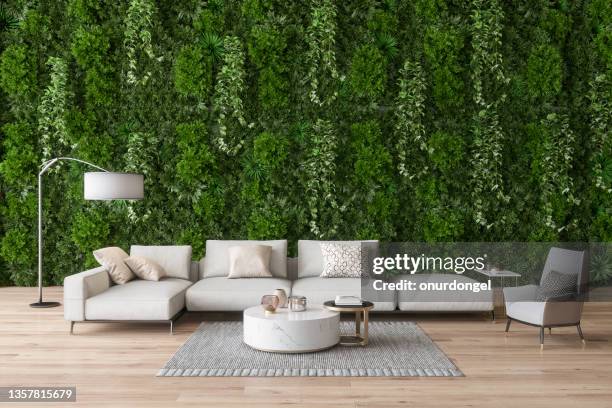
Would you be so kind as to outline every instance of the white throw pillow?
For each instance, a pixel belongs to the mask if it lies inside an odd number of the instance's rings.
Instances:
[[[139,256],[130,256],[124,260],[125,264],[131,269],[133,273],[141,279],[145,280],[154,281],[159,281],[161,278],[166,276],[167,274],[164,268],[160,266],[157,262],[147,258]]]
[[[321,250],[324,261],[324,266],[321,278],[360,278],[362,274],[362,251],[360,245],[347,245],[331,243],[321,243]]]
[[[124,261],[128,258],[128,254],[119,247],[108,247],[93,251],[94,258],[103,266],[105,267],[114,283],[119,284],[124,284],[135,278],[135,275],[125,263]]]
[[[200,263],[200,275],[202,278],[217,277],[228,277],[229,265],[228,248],[235,246],[258,245],[264,245],[273,247],[270,259],[270,270],[274,277],[287,279],[287,240],[206,240],[206,254]]]
[[[244,245],[242,246],[235,246],[228,248],[229,261],[230,265],[228,278],[260,278],[273,277],[269,267],[272,247],[264,245]]]

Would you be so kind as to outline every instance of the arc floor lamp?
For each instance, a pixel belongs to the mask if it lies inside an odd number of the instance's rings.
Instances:
[[[101,171],[95,172],[88,172],[84,174],[84,200],[135,200],[144,198],[144,178],[142,174],[111,172],[103,168],[83,160],[69,157],[59,157],[48,160],[41,165],[41,169],[38,175],[38,291],[39,297],[37,302],[30,304],[31,307],[38,308],[46,308],[60,306],[60,302],[43,301],[43,294],[42,290],[43,284],[42,276],[43,262],[42,206],[42,199],[43,189],[42,176],[54,165],[60,161],[73,161],[85,164]]]

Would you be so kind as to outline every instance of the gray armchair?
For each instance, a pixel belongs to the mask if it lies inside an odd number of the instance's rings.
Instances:
[[[564,274],[576,275],[576,291],[574,296],[558,298],[549,298],[545,301],[538,300],[538,285],[531,285],[503,288],[506,309],[507,321],[505,332],[507,333],[513,320],[524,324],[540,327],[540,344],[542,349],[544,344],[544,329],[553,327],[576,326],[579,335],[583,342],[585,341],[582,332],[580,324],[584,296],[587,292],[589,275],[587,253],[583,251],[578,251],[552,247],[548,254],[540,282],[544,281],[546,275],[553,271]]]

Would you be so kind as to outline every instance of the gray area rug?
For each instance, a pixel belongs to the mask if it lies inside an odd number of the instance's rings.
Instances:
[[[366,347],[336,346],[330,349],[313,353],[291,354],[271,353],[255,350],[244,344],[242,340],[242,322],[204,322],[156,375],[166,377],[225,377],[229,376],[244,377],[295,376],[355,376],[454,377],[464,375],[421,329],[417,324],[410,322],[381,322],[375,321],[370,323],[369,343]],[[341,332],[349,335],[354,328],[354,324],[350,322],[341,322]]]

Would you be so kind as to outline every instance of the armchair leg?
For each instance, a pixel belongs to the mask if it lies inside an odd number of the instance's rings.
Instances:
[[[75,321],[70,321],[70,335],[72,335],[74,331],[74,329]]]
[[[170,320],[170,335],[173,335],[174,333],[174,324],[173,320]]]
[[[576,325],[578,333],[581,339],[582,343],[586,343],[586,342],[581,329],[580,323],[579,323]]]
[[[543,349],[544,347],[544,327],[540,327],[540,348]]]
[[[491,319],[494,323],[495,321],[495,310],[491,310]]]
[[[505,330],[506,334],[509,330],[512,320],[509,318],[507,318],[506,326]]]
[[[552,335],[552,328],[551,327],[547,328],[549,329],[549,335]]]

